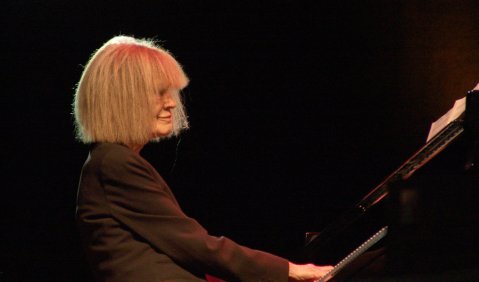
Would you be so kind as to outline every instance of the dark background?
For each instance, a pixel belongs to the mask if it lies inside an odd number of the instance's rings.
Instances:
[[[2,180],[0,250],[0,281],[86,281],[90,279],[79,244],[74,222],[76,187],[81,167],[87,155],[87,148],[75,141],[71,105],[75,86],[91,53],[114,35],[123,34],[157,39],[176,56],[191,79],[190,85],[184,92],[191,128],[178,138],[147,146],[142,153],[159,171],[169,183],[186,213],[197,219],[214,235],[225,235],[244,245],[274,253],[294,260],[307,231],[319,231],[354,204],[425,143],[430,125],[479,82],[479,37],[478,4],[474,1],[201,1],[10,1],[2,4],[1,28],[2,32]]]

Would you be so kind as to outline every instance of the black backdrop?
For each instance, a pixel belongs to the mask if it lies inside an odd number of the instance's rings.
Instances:
[[[478,25],[476,4],[472,1],[196,1],[11,1],[2,4],[2,149],[1,250],[0,281],[83,281],[89,278],[79,245],[74,223],[76,187],[80,170],[87,153],[87,148],[74,140],[71,105],[75,85],[90,54],[112,36],[121,34],[158,39],[183,65],[192,82],[184,92],[191,128],[180,137],[146,147],[142,155],[153,163],[169,183],[187,214],[196,218],[214,235],[225,235],[242,244],[294,259],[306,231],[319,231],[343,211],[354,204],[424,143],[431,123],[440,116],[479,81]]]

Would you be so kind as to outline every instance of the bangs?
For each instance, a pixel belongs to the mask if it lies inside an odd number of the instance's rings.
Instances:
[[[174,88],[180,90],[186,87],[188,83],[188,79],[178,62],[166,51],[160,50],[154,53],[151,68],[152,74],[151,72],[152,83],[160,90],[170,88]]]
[[[185,109],[181,98],[180,91],[188,85],[189,81],[181,66],[167,50],[141,45],[143,46],[132,46],[132,51],[138,54],[136,62],[141,73],[138,79],[143,80],[139,85],[144,85],[143,89],[136,89],[136,92],[142,92],[147,95],[146,100],[151,105],[155,96],[160,95],[165,90],[171,88],[176,90],[171,97],[175,100],[176,106],[172,111],[174,119],[172,135],[178,135],[180,131],[189,127],[188,121]],[[150,105],[148,109],[153,109]]]

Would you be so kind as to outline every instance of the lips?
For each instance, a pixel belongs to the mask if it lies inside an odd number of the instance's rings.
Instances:
[[[159,114],[158,112],[156,117],[159,118],[169,118],[173,115],[170,112],[166,111],[160,111]]]
[[[172,115],[167,115],[163,116],[157,115],[157,120],[160,120],[171,123],[172,121]]]

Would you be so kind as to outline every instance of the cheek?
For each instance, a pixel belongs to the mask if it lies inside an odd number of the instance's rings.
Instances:
[[[154,101],[153,100],[152,108],[155,113],[155,114],[159,112],[160,111],[161,111],[163,103],[162,102],[162,101],[161,97],[156,97]]]
[[[153,113],[155,116],[159,114],[160,113],[162,109],[161,105],[155,105],[153,109]]]

